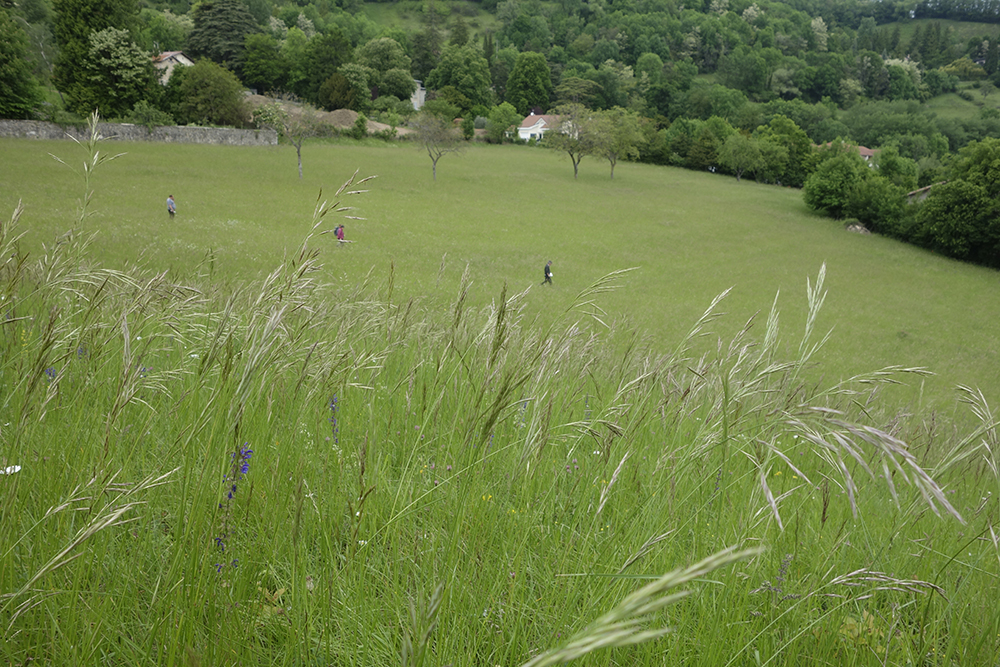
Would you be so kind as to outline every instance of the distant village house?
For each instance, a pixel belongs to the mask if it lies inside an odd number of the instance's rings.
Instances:
[[[153,58],[153,64],[156,69],[160,70],[160,83],[166,86],[173,71],[176,66],[193,66],[194,62],[181,51],[171,51],[161,53]]]
[[[859,154],[865,162],[870,163],[878,151],[878,149],[872,149],[859,145],[855,147]],[[829,142],[819,145],[813,144],[814,148],[827,149],[831,148],[834,142]],[[843,144],[846,146],[850,146],[850,144]]]
[[[410,101],[414,109],[418,111],[424,106],[426,99],[426,90],[422,83],[422,81],[414,79],[416,86],[415,90],[411,96]]]
[[[558,127],[560,122],[559,115],[532,114],[523,119],[518,128],[518,137],[524,141],[533,140],[537,142],[541,140],[545,133]]]

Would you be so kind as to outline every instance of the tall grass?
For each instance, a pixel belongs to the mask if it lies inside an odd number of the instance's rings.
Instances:
[[[392,280],[335,286],[323,281],[317,239],[364,189],[352,176],[334,197],[320,200],[304,242],[269,274],[243,286],[217,282],[207,265],[182,279],[138,269],[111,271],[91,263],[79,233],[34,262],[19,247],[18,211],[1,226],[3,424],[0,436],[0,654],[6,662],[68,664],[556,665],[571,661],[604,665],[995,664],[1000,656],[1000,616],[993,593],[1000,570],[996,413],[981,394],[966,392],[978,429],[926,448],[928,424],[883,405],[869,388],[921,370],[889,367],[833,384],[817,383],[802,371],[825,352],[816,324],[826,291],[823,271],[808,285],[802,338],[784,344],[776,306],[761,327],[749,320],[728,342],[707,349],[699,343],[723,321],[723,294],[671,346],[653,346],[602,317],[602,303],[628,274],[612,274],[585,288],[544,326],[524,317],[531,291],[501,290],[487,307],[470,303],[467,273],[447,310],[396,298]]]

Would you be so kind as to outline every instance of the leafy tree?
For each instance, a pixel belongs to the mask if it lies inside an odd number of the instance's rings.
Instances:
[[[571,76],[563,78],[555,90],[557,104],[578,103],[589,108],[596,106],[598,100],[602,98],[603,94],[602,86],[594,80]]]
[[[763,157],[757,140],[741,133],[737,133],[727,137],[719,153],[720,163],[732,171],[739,183],[744,172],[759,170],[763,165]]]
[[[440,90],[446,86],[453,86],[470,100],[471,105],[481,104],[489,105],[491,96],[489,67],[485,58],[476,47],[469,45],[462,46],[448,45],[443,52],[436,68],[428,74],[426,84],[428,88]]]
[[[343,75],[339,73],[333,73],[321,87],[317,96],[319,105],[328,110],[349,109],[358,107],[358,92],[352,83]]]
[[[299,180],[302,180],[302,145],[307,138],[316,136],[321,131],[321,125],[315,109],[307,104],[293,104],[286,99],[283,104],[276,100],[253,109],[253,119],[255,126],[270,128],[278,132],[279,137],[287,141],[295,147],[295,154],[299,164]]]
[[[994,266],[1000,265],[1000,224],[997,217],[997,204],[995,199],[990,197],[986,187],[960,179],[934,187],[917,216],[918,230],[914,236],[917,242],[941,253],[959,259],[968,259]]]
[[[262,31],[242,0],[204,0],[191,11],[194,25],[188,38],[188,50],[192,56],[207,58],[230,69],[237,69],[241,64],[247,36]]]
[[[853,191],[864,181],[871,176],[869,167],[855,151],[848,150],[839,153],[821,163],[814,173],[806,181],[803,189],[805,202],[811,209],[823,211],[836,218],[842,218]]]
[[[463,46],[469,42],[470,35],[468,26],[460,14],[454,21],[450,30],[450,39],[448,43],[459,46]]]
[[[898,149],[894,146],[885,146],[874,156],[874,163],[877,174],[888,181],[908,192],[916,189],[918,181],[918,166],[914,160],[900,156]]]
[[[746,45],[740,45],[730,54],[724,55],[719,62],[718,73],[720,82],[729,87],[742,91],[754,99],[760,99],[769,88],[769,75],[767,63],[759,53]]]
[[[493,108],[490,112],[486,128],[488,140],[492,143],[502,143],[506,134],[512,126],[517,125],[523,117],[514,106],[507,102],[505,102]]]
[[[490,65],[490,74],[493,85],[493,89],[498,99],[506,100],[507,83],[510,73],[513,69],[519,54],[517,50],[511,47],[506,47],[495,52],[494,56]]]
[[[598,113],[593,121],[594,143],[594,154],[608,160],[611,167],[611,179],[614,179],[614,169],[619,159],[636,159],[639,155],[639,147],[645,140],[638,114],[620,107],[616,107],[610,110]]]
[[[733,131],[732,127],[727,127],[728,131],[719,131],[724,129],[717,124],[713,126],[709,121],[701,124],[687,153],[687,167],[698,170],[710,168],[718,163],[718,152],[727,138]],[[717,119],[724,123],[723,119]]]
[[[782,115],[776,115],[767,126],[758,127],[754,135],[760,139],[768,141],[784,147],[787,153],[787,157],[783,169],[773,177],[782,184],[794,187],[801,187],[809,175],[815,169],[816,161],[816,155],[808,135],[792,120]]]
[[[26,119],[31,117],[34,109],[41,102],[41,94],[36,80],[31,72],[30,66],[26,58],[27,48],[25,33],[14,21],[7,10],[0,9],[0,118]]]
[[[175,15],[168,9],[161,12],[153,9],[143,8],[139,17],[142,25],[135,42],[145,50],[157,53],[165,51],[181,50],[185,47],[188,36],[193,27],[193,23],[189,15]]]
[[[436,167],[438,162],[445,154],[461,151],[460,136],[453,123],[426,111],[421,111],[411,120],[410,125],[416,139],[427,152],[432,162],[432,177],[436,182]]]
[[[295,147],[297,156],[299,179],[303,179],[303,171],[301,150],[305,139],[315,136],[320,132],[321,126],[315,109],[308,105],[294,105],[286,99],[283,104],[276,100],[267,104],[257,107],[252,114],[254,123],[257,127],[273,129],[279,133],[279,137],[288,141]],[[291,112],[286,107],[291,108]]]
[[[411,60],[397,41],[386,36],[370,41],[358,48],[355,53],[356,62],[370,70],[369,85],[377,91],[378,95],[393,95],[401,99],[409,98],[417,87],[410,72]]]
[[[423,31],[418,33],[413,37],[411,70],[415,78],[426,83],[430,72],[437,66],[441,53],[443,42],[440,32],[432,23]]]
[[[461,108],[442,98],[436,98],[438,99],[428,100],[423,107],[422,111],[436,116],[449,123],[459,116],[461,112]]]
[[[786,170],[789,159],[789,152],[787,148],[771,137],[757,137],[757,141],[762,157],[762,163],[754,172],[755,179],[760,182],[774,183],[778,181],[781,175]]]
[[[306,52],[309,41],[300,28],[294,27],[287,30],[286,36],[281,44],[280,51],[281,56],[288,65],[288,70],[285,84],[289,91],[301,98],[306,98],[309,86],[307,57]]]
[[[952,172],[953,178],[965,180],[985,189],[988,196],[1000,203],[1000,138],[987,138],[978,142],[973,142],[961,149],[958,159],[954,163]]]
[[[245,103],[242,85],[232,72],[209,60],[200,60],[193,66],[180,69],[171,77],[171,84],[176,76],[179,80],[180,100],[173,115],[182,125],[190,123],[244,127],[249,119],[249,114]]]
[[[379,87],[379,97],[386,95],[396,97],[403,100],[409,100],[416,89],[416,83],[410,71],[402,69],[391,69],[381,74],[381,81]]]
[[[505,100],[513,105],[522,116],[527,115],[535,107],[541,107],[543,111],[548,108],[552,87],[551,76],[548,64],[542,53],[526,52],[519,55],[507,81]]]
[[[573,165],[574,171],[574,179],[578,179],[578,167],[583,158],[594,153],[596,146],[596,137],[594,131],[594,113],[579,104],[572,103],[558,106],[555,111],[559,118],[559,127],[544,133],[543,145],[553,149],[567,153]]]
[[[54,0],[53,5],[55,16],[53,24],[53,34],[59,49],[53,72],[53,82],[64,95],[67,109],[77,113],[88,114],[94,110],[90,106],[90,83],[86,69],[90,45],[90,34],[110,27],[127,30],[137,27],[138,6],[136,0]]]
[[[89,52],[83,73],[87,86],[80,91],[79,103],[87,108],[98,110],[101,115],[108,118],[120,118],[127,114],[138,102],[148,99],[159,92],[158,78],[149,56],[136,45],[127,31],[114,28],[109,28],[91,34]]]
[[[359,103],[366,103],[370,98],[370,90],[367,86],[367,81],[361,82],[356,75],[341,71],[342,67],[351,62],[353,51],[351,44],[341,31],[334,30],[325,35],[319,35],[311,39],[305,48],[304,57],[305,72],[307,77],[305,84],[304,97],[310,101],[317,102],[320,87],[336,72],[343,74],[357,89]]]
[[[356,63],[348,63],[341,66],[338,71],[350,84],[353,90],[354,104],[348,108],[360,112],[366,112],[370,110],[372,98],[372,87],[371,80],[375,73],[369,68]]]
[[[649,85],[657,85],[662,83],[664,66],[663,60],[655,53],[648,52],[641,55],[636,62],[635,71],[636,76],[643,78]]]
[[[871,231],[882,234],[895,235],[899,222],[903,216],[906,205],[906,190],[880,176],[874,175],[856,184],[851,192],[843,212],[846,217],[855,218],[864,224]]]
[[[244,47],[244,55],[242,67],[242,79],[245,84],[262,92],[272,91],[283,86],[289,67],[287,62],[282,56],[278,43],[271,35],[259,33],[247,35]]]

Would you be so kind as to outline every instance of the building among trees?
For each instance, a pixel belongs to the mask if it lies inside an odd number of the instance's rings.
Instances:
[[[193,66],[194,62],[181,51],[169,51],[161,53],[153,58],[153,64],[156,69],[160,71],[160,83],[166,86],[176,66]]]
[[[540,141],[545,133],[558,127],[560,120],[559,115],[537,115],[533,113],[523,119],[518,129],[518,135],[521,140],[527,141],[529,140]]]

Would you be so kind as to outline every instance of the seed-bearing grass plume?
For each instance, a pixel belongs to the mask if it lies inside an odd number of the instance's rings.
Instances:
[[[739,561],[755,557],[761,553],[760,549],[737,550],[728,548],[685,568],[673,570],[629,595],[612,609],[588,625],[572,637],[562,646],[544,653],[523,664],[522,667],[548,667],[567,663],[599,650],[635,645],[657,639],[672,631],[671,627],[644,628],[654,622],[654,615],[691,594],[691,590],[675,590],[719,569]]]

